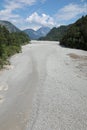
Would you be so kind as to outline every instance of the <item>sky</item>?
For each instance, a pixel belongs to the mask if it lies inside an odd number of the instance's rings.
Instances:
[[[30,28],[37,30],[39,28],[43,26],[46,26],[51,28],[53,27],[57,27],[62,25],[66,25],[70,24],[74,22],[81,17],[87,15],[87,0],[0,0],[0,20],[4,20],[12,22],[15,25],[20,29],[22,30]]]

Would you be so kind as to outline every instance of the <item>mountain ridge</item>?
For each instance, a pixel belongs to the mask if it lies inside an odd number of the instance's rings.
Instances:
[[[1,26],[5,26],[7,30],[11,33],[14,32],[21,32],[21,30],[15,26],[15,25],[8,21],[2,20],[0,20],[0,24]]]
[[[83,16],[80,18],[75,22],[71,24],[64,26],[66,25],[62,26],[61,26],[57,28],[56,27],[52,28],[48,34],[44,37],[39,38],[39,40],[45,40],[54,41],[58,41],[61,43],[59,44],[66,47],[73,48],[87,50],[87,15],[86,15],[84,16]]]
[[[42,27],[37,30],[36,31],[32,29],[27,29],[23,30],[28,36],[29,34],[30,39],[34,40],[35,39],[39,39],[41,37],[46,35],[50,30],[50,28],[48,27]]]
[[[39,40],[43,40],[56,41],[60,41],[65,33],[69,27],[71,25],[62,25],[59,27],[53,27],[48,34],[44,37],[40,37]]]
[[[87,50],[87,15],[85,16],[83,16],[70,26],[63,37],[60,41],[60,45],[62,45],[66,47],[80,49]]]

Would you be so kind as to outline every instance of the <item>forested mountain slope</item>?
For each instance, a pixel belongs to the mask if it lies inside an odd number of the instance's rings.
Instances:
[[[4,27],[6,26],[0,26],[0,68],[2,68],[4,64],[7,64],[7,58],[12,55],[21,51],[21,45],[26,43],[29,42],[29,37],[23,32],[17,32],[11,33]]]
[[[52,29],[51,30],[46,36],[47,37],[42,37],[38,40],[45,40],[56,41],[60,41],[60,45],[66,46],[67,47],[80,49],[87,50],[87,15],[85,16],[81,16],[83,17],[79,19],[74,23],[67,26],[61,26],[57,28],[55,27]]]
[[[67,47],[80,49],[87,50],[87,15],[85,16],[84,16],[78,20],[73,24],[71,25],[69,29],[68,29],[66,33],[63,37],[60,42],[60,45],[63,45]]]
[[[57,28],[56,27],[52,28],[48,34],[44,37],[42,37],[38,40],[45,40],[56,41],[60,41],[65,33],[69,27],[70,26],[61,26]]]

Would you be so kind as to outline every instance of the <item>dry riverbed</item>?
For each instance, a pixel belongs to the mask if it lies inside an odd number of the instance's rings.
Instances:
[[[4,70],[0,71],[0,130],[86,130],[87,128],[87,52],[82,50],[70,49],[61,47],[58,42],[40,41],[31,41],[32,44],[26,45],[22,47],[22,53],[14,55],[10,58],[11,66],[6,66]]]

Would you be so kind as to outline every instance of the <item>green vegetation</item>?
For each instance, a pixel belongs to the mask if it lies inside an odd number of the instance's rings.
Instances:
[[[81,16],[83,17],[78,20],[73,24],[66,26],[61,26],[57,28],[56,27],[52,29],[51,30],[45,37],[42,37],[38,40],[43,40],[56,41],[60,41],[60,45],[61,45],[72,48],[87,50],[87,15],[85,16]]]
[[[38,40],[43,40],[56,41],[60,41],[65,33],[69,27],[70,26],[61,26],[57,28],[55,27],[52,29],[51,30],[45,37],[42,37]]]
[[[60,45],[63,45],[67,47],[79,49],[87,50],[87,15],[85,16],[84,16],[80,19],[70,26],[70,27],[67,31],[65,35],[63,37],[60,42]]]
[[[0,70],[2,68],[4,64],[8,64],[7,58],[12,55],[16,53],[19,53],[21,50],[21,45],[23,45],[29,42],[29,38],[24,32],[20,32],[10,33],[4,26],[0,26]]]

